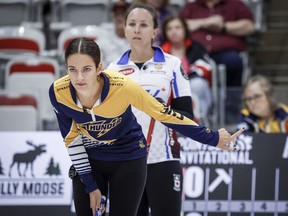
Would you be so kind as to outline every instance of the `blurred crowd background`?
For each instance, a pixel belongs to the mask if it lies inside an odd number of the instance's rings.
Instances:
[[[52,82],[65,74],[65,63],[62,58],[66,45],[75,37],[83,36],[95,39],[99,44],[103,54],[102,59],[104,66],[117,59],[125,49],[130,49],[121,30],[125,9],[135,1],[96,0],[0,0],[0,122],[0,131],[24,131],[57,130],[58,126],[48,96],[48,89]],[[243,84],[252,76],[258,74],[263,75],[271,81],[275,89],[275,96],[286,105],[288,101],[288,1],[274,0],[238,0],[244,3],[253,15],[254,29],[251,33],[241,37],[247,44],[246,48],[239,51],[243,66],[238,84],[229,84],[227,65],[217,62],[217,58],[213,58],[213,53],[206,44],[202,44],[210,58],[210,71],[209,85],[212,101],[207,111],[203,112],[201,105],[201,97],[192,91],[195,116],[197,121],[212,128],[227,127],[231,132],[235,130],[243,104],[242,96]],[[195,11],[187,11],[188,5],[192,4],[195,0],[158,0],[150,1],[141,1],[150,3],[158,10],[160,27],[159,37],[153,42],[164,49],[163,32],[162,25],[165,21],[166,16],[170,15],[179,16],[186,19],[194,15]],[[194,72],[204,68],[200,61],[200,66],[193,63]],[[188,23],[192,40],[197,42]],[[226,33],[227,29],[223,28],[217,34]],[[206,34],[206,41],[210,40],[208,36]]]

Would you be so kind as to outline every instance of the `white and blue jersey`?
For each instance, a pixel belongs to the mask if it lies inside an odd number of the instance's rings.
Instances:
[[[191,97],[191,93],[189,81],[186,78],[179,58],[163,52],[161,48],[157,47],[153,47],[155,51],[153,58],[144,63],[140,70],[137,65],[129,59],[129,56],[131,51],[129,50],[122,55],[122,57],[115,62],[111,63],[108,67],[109,70],[116,70],[123,74],[128,76],[135,81],[141,86],[150,94],[155,98],[160,98],[165,104],[170,105],[172,99],[187,96]],[[148,164],[172,160],[179,160],[179,144],[175,141],[175,137],[172,130],[168,128],[160,122],[153,123],[150,116],[134,108],[133,110],[138,122],[142,127],[143,132],[147,140],[151,140],[148,158]]]

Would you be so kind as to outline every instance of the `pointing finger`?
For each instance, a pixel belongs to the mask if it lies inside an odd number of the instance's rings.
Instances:
[[[241,134],[242,134],[245,129],[243,128],[240,129],[231,136],[232,141],[233,140],[239,136]]]

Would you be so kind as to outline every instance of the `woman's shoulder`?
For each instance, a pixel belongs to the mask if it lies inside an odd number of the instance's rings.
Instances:
[[[112,69],[107,69],[103,71],[103,72],[110,81],[117,80],[124,80],[126,76],[120,73],[116,70]]]
[[[56,92],[59,93],[63,91],[61,90],[65,90],[69,88],[70,83],[70,79],[68,75],[67,75],[65,76],[64,76],[54,81],[51,85],[49,89],[50,94],[52,94],[52,92]]]
[[[275,114],[278,118],[283,119],[287,119],[288,117],[288,106],[282,103],[280,103],[278,108],[275,112]]]
[[[246,117],[251,117],[251,112],[248,110],[250,109],[244,108],[240,110],[240,114]]]
[[[166,62],[167,59],[171,60],[175,59],[179,59],[179,58],[169,53],[168,52],[169,48],[165,47],[165,45],[161,46],[163,47],[157,46],[153,46],[154,50],[155,50],[154,59],[154,60],[161,61],[161,60]]]
[[[122,87],[126,85],[128,78],[128,76],[122,74],[115,70],[104,70],[103,73],[107,78],[109,81],[109,83],[110,87],[114,87],[112,86],[118,87]]]
[[[168,53],[164,52],[163,52],[165,60],[165,63],[168,64],[179,64],[181,63],[181,59],[178,57]]]
[[[54,84],[55,88],[57,86],[69,85],[70,81],[70,79],[68,75],[66,75],[60,78],[55,81],[54,80]]]
[[[63,99],[64,98],[69,98],[69,96],[68,92],[70,92],[69,88],[70,86],[70,79],[68,75],[65,76],[60,78],[55,81],[51,85],[49,89],[49,93],[50,99],[52,103],[56,103],[56,102],[59,98]]]
[[[282,110],[285,111],[287,114],[288,112],[288,105],[281,103],[279,105],[280,109],[284,109]]]

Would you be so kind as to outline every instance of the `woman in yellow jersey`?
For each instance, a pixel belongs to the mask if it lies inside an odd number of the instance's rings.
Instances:
[[[260,133],[288,133],[288,106],[284,104],[277,102],[274,96],[274,92],[272,84],[267,78],[261,75],[257,75],[250,77],[243,89],[243,101],[245,105],[245,108],[241,110],[240,120],[237,126],[239,128],[245,127],[246,131]]]
[[[110,216],[135,216],[139,205],[146,181],[146,164],[147,152],[146,141],[141,128],[132,112],[132,106],[146,113],[153,118],[161,122],[165,125],[195,140],[224,150],[233,151],[235,147],[227,145],[242,133],[242,129],[231,135],[224,129],[213,131],[208,128],[198,125],[190,119],[160,103],[130,78],[117,72],[102,70],[100,49],[95,41],[85,38],[75,38],[69,44],[65,52],[65,56],[67,75],[55,81],[49,89],[49,94],[68,153],[77,173],[71,176],[73,180],[73,188],[75,208],[78,216],[94,216],[100,207],[101,194],[110,198]]]

